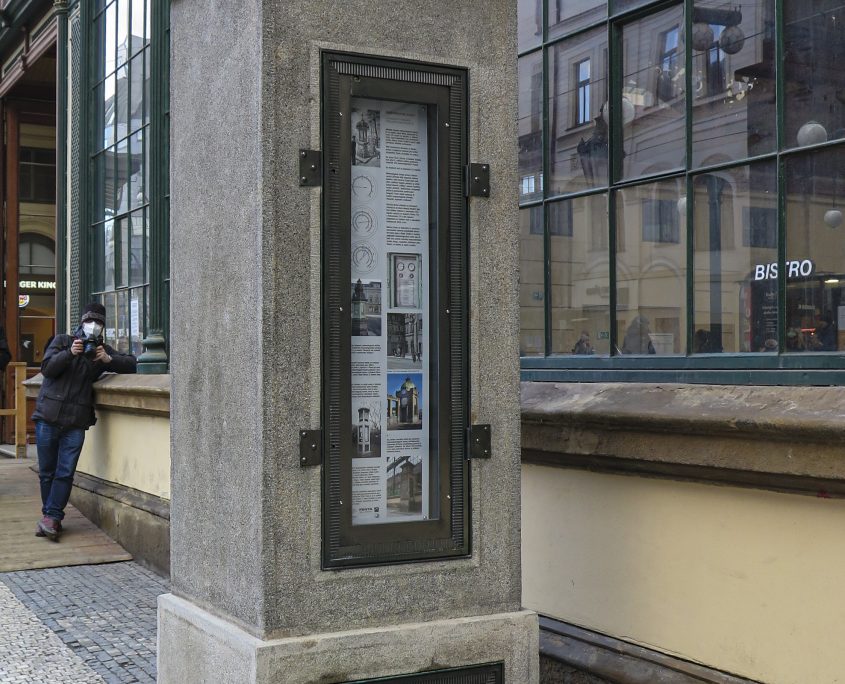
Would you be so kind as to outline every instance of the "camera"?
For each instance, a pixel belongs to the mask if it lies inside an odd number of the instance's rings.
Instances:
[[[90,334],[80,339],[83,343],[83,354],[86,358],[93,359],[96,355],[98,346],[102,346],[104,342],[102,335],[97,336],[97,335]]]

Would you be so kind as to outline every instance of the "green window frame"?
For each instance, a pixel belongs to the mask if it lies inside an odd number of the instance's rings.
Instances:
[[[84,109],[82,178],[84,198],[82,230],[80,305],[95,299],[107,307],[106,341],[121,350],[137,354],[141,373],[168,373],[167,351],[169,304],[169,0],[90,0],[81,3],[85,63],[83,67]]]
[[[693,158],[693,94],[675,106],[683,112],[684,160],[682,167],[623,176],[623,104],[623,30],[664,11],[682,10],[681,36],[693,36],[694,21],[702,23],[702,4],[687,0],[611,0],[605,3],[585,0],[579,4],[580,14],[550,26],[551,15],[560,9],[554,0],[519,0],[520,154],[520,231],[536,241],[523,250],[521,291],[522,335],[530,334],[531,343],[521,344],[522,380],[668,382],[777,385],[831,385],[845,383],[845,353],[790,353],[787,337],[787,276],[793,255],[787,255],[787,180],[798,175],[804,157],[845,153],[845,137],[795,143],[795,126],[786,121],[785,86],[785,0],[774,0],[773,79],[775,86],[776,142],[770,150],[728,160],[699,162]],[[701,191],[703,178],[736,171],[758,163],[774,165],[777,178],[775,209],[746,208],[746,224],[736,241],[752,248],[773,247],[779,268],[771,291],[777,293],[776,352],[763,354],[762,350],[696,353],[694,261],[697,255],[693,202],[684,201]],[[622,220],[617,202],[624,191],[673,181],[685,194],[677,206],[681,219],[679,229],[680,248],[685,249],[685,271],[679,277],[686,292],[680,327],[680,351],[672,355],[646,354],[625,356],[621,351],[625,330],[618,330],[617,256],[640,245],[630,245],[632,234],[641,244],[647,236],[644,230],[626,235],[618,229]],[[570,355],[554,337],[553,307],[556,290],[552,278],[554,250],[560,251],[559,209],[571,216],[573,203],[602,199],[606,204],[606,225],[588,238],[593,248],[606,246],[608,315],[606,354]],[[596,183],[562,191],[555,181],[551,149],[563,118],[551,112],[556,97],[563,101],[567,93],[555,93],[557,74],[574,74],[572,66],[585,57],[577,57],[570,66],[558,65],[559,51],[592,35],[601,35],[605,43],[609,97],[601,109],[608,108],[606,137],[594,142],[583,135],[578,154],[592,146],[607,155],[607,163],[592,162]],[[642,96],[675,99],[679,85],[689,95],[696,88],[694,59],[703,59],[704,94],[713,95],[713,60],[723,70],[726,56],[720,47],[718,28],[705,47],[692,49],[690,40],[672,56],[676,78],[669,89],[657,79],[656,88]],[[665,200],[656,194],[652,199],[644,200],[636,211],[665,213]],[[656,35],[653,59],[661,63],[665,57],[664,34]],[[731,10],[713,9],[720,23],[731,27]],[[540,130],[528,120],[539,101],[542,107]],[[676,243],[665,226],[649,239]],[[777,245],[764,233],[774,218],[776,222]],[[541,89],[529,82],[540,63],[542,75]],[[531,236],[539,222],[537,212],[542,212],[543,236]],[[599,65],[591,62],[591,82],[600,79]]]

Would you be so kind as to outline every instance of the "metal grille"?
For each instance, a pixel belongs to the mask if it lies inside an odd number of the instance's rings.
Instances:
[[[388,66],[355,62],[333,61],[332,65],[340,74],[356,76],[386,79],[424,84],[439,85],[450,87],[455,84],[456,78],[453,74],[441,73],[431,70],[421,71]]]
[[[70,275],[69,298],[69,321],[75,321],[79,315],[79,304],[81,297],[80,228],[81,222],[80,180],[83,167],[80,155],[83,93],[81,92],[82,76],[81,71],[82,67],[81,50],[82,29],[79,11],[75,11],[70,20],[71,58],[69,66],[70,88],[70,119],[69,123],[70,143],[69,171],[70,177],[69,213],[70,239],[69,262]]]
[[[469,332],[467,323],[468,275],[467,253],[466,203],[454,199],[463,196],[463,152],[466,140],[464,103],[465,93],[463,81],[457,79],[449,94],[450,143],[450,193],[452,200],[449,204],[449,289],[452,330],[450,336],[450,387],[452,407],[451,440],[451,472],[452,534],[456,544],[464,544],[468,525],[466,513],[468,507],[464,497],[469,485],[468,480],[469,471],[466,465],[466,445],[464,429],[468,423],[465,411],[468,400],[467,373],[465,357],[469,343]]]
[[[503,666],[500,662],[496,664],[436,671],[422,674],[415,674],[384,678],[364,680],[357,680],[353,682],[348,682],[344,684],[367,684],[371,683],[386,684],[504,684]]]

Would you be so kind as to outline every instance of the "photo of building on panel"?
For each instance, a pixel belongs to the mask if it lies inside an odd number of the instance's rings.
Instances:
[[[406,254],[388,253],[389,303],[389,308],[420,309],[422,302],[422,256],[418,254]]]
[[[382,286],[380,281],[359,279],[351,285],[352,291],[351,308],[352,336],[382,336],[382,309],[381,296]]]
[[[381,419],[382,403],[374,399],[353,400],[352,421],[353,458],[379,458],[381,454]]]
[[[387,458],[387,506],[389,516],[394,517],[404,514],[417,515],[422,511],[422,458],[420,454],[413,454]]]
[[[423,413],[422,406],[422,373],[416,373],[404,374],[400,372],[395,374],[388,374],[387,387],[387,402],[388,430],[420,430],[422,426]]]
[[[351,109],[352,121],[351,156],[353,165],[376,167],[380,166],[381,143],[380,132],[380,112],[376,110],[361,110]]]
[[[387,351],[387,370],[422,369],[423,340],[422,331],[422,314],[388,313],[387,318],[388,344]]]

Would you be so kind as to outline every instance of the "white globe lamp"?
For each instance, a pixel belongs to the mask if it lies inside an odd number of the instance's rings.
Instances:
[[[818,144],[826,142],[828,139],[827,131],[820,123],[813,121],[809,121],[799,128],[796,138],[800,147]]]
[[[831,209],[826,212],[823,219],[825,224],[830,228],[833,229],[839,228],[843,222],[843,216],[842,211],[835,209]]]

